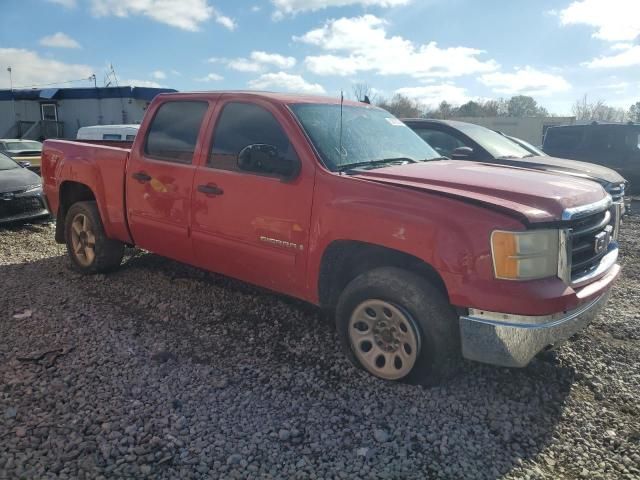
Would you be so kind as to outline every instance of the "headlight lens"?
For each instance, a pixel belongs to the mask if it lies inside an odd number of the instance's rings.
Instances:
[[[559,235],[558,230],[536,230],[521,232],[494,231],[491,237],[492,253],[495,277],[500,279],[519,280],[527,280],[544,278],[558,275]]]
[[[28,185],[25,189],[24,193],[37,191],[39,190],[42,190],[42,185],[40,184],[36,184],[32,185]]]

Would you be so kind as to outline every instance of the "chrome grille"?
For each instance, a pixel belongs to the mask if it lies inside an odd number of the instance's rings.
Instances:
[[[575,282],[597,269],[601,260],[610,250],[611,243],[617,241],[620,211],[619,205],[614,205],[609,209],[575,220],[568,222],[571,265],[571,282]]]
[[[623,203],[624,199],[625,187],[625,183],[619,184],[612,184],[608,185],[605,189],[611,196],[614,203]]]

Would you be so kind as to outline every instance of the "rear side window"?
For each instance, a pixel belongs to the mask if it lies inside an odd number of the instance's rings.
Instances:
[[[203,119],[208,107],[208,102],[180,101],[166,102],[158,109],[149,128],[145,145],[145,154],[156,159],[173,162],[188,164],[192,162],[198,136]]]
[[[126,135],[126,141],[133,141],[135,139],[135,135]]]
[[[117,134],[103,134],[102,139],[105,140],[121,140],[121,135]]]
[[[547,130],[544,147],[546,148],[571,151],[577,149],[581,143],[583,138],[583,129],[558,127],[560,128],[550,128]]]
[[[237,170],[237,159],[240,152],[247,146],[257,144],[268,144],[276,147],[283,158],[288,159],[296,159],[296,153],[291,145],[288,137],[277,120],[269,111],[258,105],[246,103],[229,103],[224,108],[217,123],[215,130],[212,149],[208,163],[210,167],[227,170]]]

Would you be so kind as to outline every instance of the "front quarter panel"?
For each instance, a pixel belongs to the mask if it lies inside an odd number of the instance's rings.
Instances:
[[[525,227],[515,219],[489,209],[443,196],[420,192],[407,188],[380,184],[347,176],[324,173],[318,175],[310,241],[309,272],[317,272],[310,279],[310,292],[316,292],[314,299],[317,303],[317,273],[320,269],[323,251],[335,240],[351,240],[382,246],[413,255],[430,265],[440,274],[448,291],[450,302],[455,305],[469,305],[467,285],[482,280],[493,280],[493,270],[490,249],[490,234],[493,229],[521,230]]]

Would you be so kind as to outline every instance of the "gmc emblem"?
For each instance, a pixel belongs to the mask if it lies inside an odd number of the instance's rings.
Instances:
[[[1,200],[10,201],[14,199],[14,193],[10,192],[6,193],[4,193],[0,194],[0,198]]]
[[[610,241],[610,233],[607,231],[602,231],[594,237],[594,250],[596,254],[599,254],[606,250]]]

